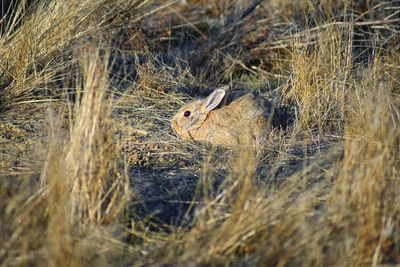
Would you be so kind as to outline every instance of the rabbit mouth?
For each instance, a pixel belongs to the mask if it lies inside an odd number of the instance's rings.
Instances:
[[[178,122],[175,120],[171,120],[171,127],[177,136],[184,140],[194,140],[190,132],[191,131],[186,130],[185,127],[180,126]]]
[[[181,128],[178,124],[176,120],[172,120],[171,122],[171,126],[174,132],[178,135],[180,135],[181,129]]]

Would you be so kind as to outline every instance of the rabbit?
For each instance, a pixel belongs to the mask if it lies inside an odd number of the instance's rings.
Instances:
[[[272,125],[277,120],[273,116],[273,104],[261,96],[253,92],[242,93],[238,96],[233,93],[227,93],[229,86],[224,86],[213,91],[209,96],[204,99],[198,99],[184,105],[173,117],[171,121],[171,126],[176,133],[184,140],[192,140],[213,145],[229,147],[237,146],[241,143],[246,142],[250,136],[251,140],[259,142],[265,138]]]

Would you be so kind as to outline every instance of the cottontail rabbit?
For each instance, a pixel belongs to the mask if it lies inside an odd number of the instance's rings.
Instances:
[[[175,132],[184,140],[192,140],[217,145],[232,147],[249,140],[259,141],[265,138],[270,128],[270,126],[279,123],[279,117],[273,115],[273,104],[261,96],[253,92],[242,93],[234,92],[227,93],[229,86],[224,86],[213,91],[209,96],[204,99],[195,100],[184,105],[175,115],[171,121],[171,125]]]

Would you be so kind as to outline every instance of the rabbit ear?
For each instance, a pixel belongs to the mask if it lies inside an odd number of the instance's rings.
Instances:
[[[205,112],[209,112],[214,109],[220,104],[226,93],[226,91],[222,88],[226,88],[224,87],[214,90],[205,100],[202,106],[202,110]]]

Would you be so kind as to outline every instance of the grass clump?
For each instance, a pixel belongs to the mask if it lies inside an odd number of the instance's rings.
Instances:
[[[309,49],[303,48],[292,53],[292,67],[293,71],[292,78],[292,85],[286,96],[288,99],[292,100],[298,105],[299,111],[298,121],[303,129],[312,129],[342,131],[346,123],[346,107],[348,104],[348,98],[352,93],[353,88],[352,81],[352,68],[353,70],[351,46],[352,39],[346,36],[343,30],[333,27],[325,31],[318,37],[314,48]]]

